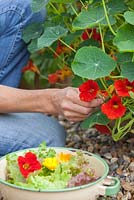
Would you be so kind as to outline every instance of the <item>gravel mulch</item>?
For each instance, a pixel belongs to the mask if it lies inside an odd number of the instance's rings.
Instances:
[[[70,123],[63,120],[61,120],[60,123],[65,126],[68,134],[67,135],[67,139],[66,146],[80,149],[88,151],[92,153],[98,154],[103,158],[105,159],[108,164],[110,169],[109,174],[109,175],[114,176],[119,178],[121,182],[121,187],[120,191],[116,197],[99,197],[98,200],[134,200],[134,134],[129,134],[124,138],[118,142],[114,142],[111,137],[107,135],[103,135],[99,133],[94,129],[90,129],[85,131],[81,130],[80,125],[79,123],[73,124]]]

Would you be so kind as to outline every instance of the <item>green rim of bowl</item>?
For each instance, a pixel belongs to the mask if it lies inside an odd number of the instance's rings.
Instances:
[[[79,186],[68,188],[63,189],[59,190],[44,190],[38,189],[26,188],[22,186],[19,186],[9,183],[6,181],[0,178],[0,184],[3,184],[12,188],[33,192],[50,193],[66,192],[78,190],[93,186],[97,184],[106,178],[109,172],[109,168],[108,165],[104,159],[97,155],[89,152],[85,151],[82,150],[83,153],[87,155],[95,157],[96,159],[102,162],[105,168],[105,172],[102,177],[101,177],[95,181],[91,183],[80,186]],[[47,149],[51,148],[68,151],[79,151],[80,149],[71,148],[59,147],[47,147]],[[27,151],[34,150],[36,151],[38,148],[29,148],[31,149],[26,149],[10,153],[10,154],[19,153]],[[6,158],[7,155],[2,157],[1,156],[0,161]]]

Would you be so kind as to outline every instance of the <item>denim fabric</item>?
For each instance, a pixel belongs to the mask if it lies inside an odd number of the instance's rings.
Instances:
[[[44,115],[39,113],[12,113],[10,114],[1,114],[0,117],[0,156],[2,156],[6,154],[17,150],[29,148],[34,147],[38,147],[38,146],[42,141],[46,141],[48,147],[49,146],[58,146],[60,147],[65,145],[65,141],[66,135],[64,128],[58,123],[56,119]]]
[[[31,1],[33,0],[0,0],[0,84],[1,84],[14,87],[18,87],[20,81],[21,75],[21,71],[28,61],[29,57],[29,54],[27,50],[26,45],[22,39],[22,32],[25,27],[29,24],[38,22],[40,23],[44,21],[45,17],[46,14],[44,9],[42,9],[42,11],[37,13],[33,13],[31,9]]]
[[[18,88],[20,80],[22,67],[25,66],[29,58],[29,53],[28,53],[26,44],[22,41],[22,32],[25,26],[34,22],[43,22],[46,14],[44,9],[38,13],[33,13],[30,6],[31,0],[0,0],[0,84]],[[41,142],[45,140],[48,146],[65,146],[65,136],[66,134],[64,128],[54,119],[39,113],[13,113],[9,114],[0,114],[0,157],[6,154],[17,150],[34,147],[37,147]]]

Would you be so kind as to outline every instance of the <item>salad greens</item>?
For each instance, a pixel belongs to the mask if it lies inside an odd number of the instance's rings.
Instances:
[[[84,185],[97,180],[97,178],[93,169],[91,169],[89,161],[82,151],[70,152],[72,151],[57,150],[54,148],[47,148],[44,142],[37,149],[33,149],[22,151],[24,153],[20,155],[17,153],[13,153],[6,156],[7,162],[7,182],[18,186],[22,186],[24,188],[30,188],[40,190],[57,190]]]

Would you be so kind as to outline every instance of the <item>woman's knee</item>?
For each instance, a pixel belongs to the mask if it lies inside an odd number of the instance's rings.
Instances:
[[[30,148],[34,147],[38,147],[41,142],[45,141],[47,145],[48,146],[64,146],[65,144],[66,137],[66,133],[63,127],[59,124],[57,120],[39,113],[26,113],[20,114],[18,113],[16,114],[0,115],[0,155],[4,155],[8,153],[22,149]]]

